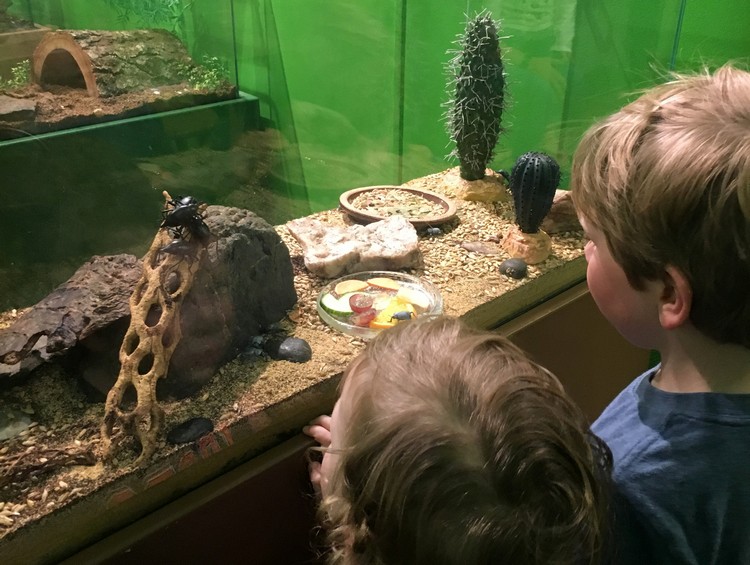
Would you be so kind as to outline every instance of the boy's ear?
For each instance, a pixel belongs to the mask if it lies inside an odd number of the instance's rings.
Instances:
[[[671,265],[666,265],[663,277],[663,283],[662,294],[660,298],[659,316],[661,325],[665,329],[676,329],[689,320],[693,295],[691,285],[681,270]]]

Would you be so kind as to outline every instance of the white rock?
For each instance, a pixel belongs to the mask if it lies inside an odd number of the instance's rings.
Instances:
[[[402,216],[393,216],[387,219],[366,225],[357,224],[346,227],[332,226],[314,219],[302,218],[290,221],[286,225],[292,235],[302,246],[305,265],[310,272],[321,277],[332,278],[351,273],[372,270],[394,270],[418,266],[421,261],[417,232],[410,222]]]

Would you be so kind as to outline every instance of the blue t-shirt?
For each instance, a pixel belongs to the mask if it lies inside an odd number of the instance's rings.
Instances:
[[[667,393],[650,385],[656,367],[637,378],[608,406],[591,429],[610,446],[614,459],[615,507],[614,541],[617,564],[639,564],[750,565],[750,394],[688,393]]]

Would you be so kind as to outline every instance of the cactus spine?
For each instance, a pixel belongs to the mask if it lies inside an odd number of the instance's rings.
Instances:
[[[551,157],[543,153],[533,152],[528,152],[518,158],[511,172],[509,184],[513,197],[516,215],[516,222],[523,233],[537,233],[542,222],[549,212],[560,180],[560,169],[558,163]]]
[[[466,180],[477,180],[484,177],[485,169],[491,160],[501,131],[501,118],[503,107],[505,80],[496,24],[488,11],[483,11],[468,22],[464,33],[457,41],[461,49],[451,52],[455,55],[447,65],[450,78],[449,87],[455,85],[453,100],[449,102],[446,117],[448,132],[456,146],[450,156],[457,157],[460,163],[460,176]]]

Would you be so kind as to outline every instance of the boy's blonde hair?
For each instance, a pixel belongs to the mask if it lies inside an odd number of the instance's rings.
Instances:
[[[586,419],[549,372],[530,361],[519,349],[497,334],[473,331],[456,319],[440,318],[433,320],[414,320],[383,332],[351,363],[344,376],[355,388],[346,398],[353,399],[336,470],[330,480],[330,495],[323,501],[321,512],[328,524],[333,551],[331,562],[365,564],[566,564],[595,563],[601,552],[607,513],[607,488],[611,461],[607,447],[589,432]]]
[[[574,158],[571,183],[573,200],[582,217],[605,235],[609,249],[635,289],[643,289],[646,280],[659,280],[667,264],[676,267],[688,278],[693,294],[691,321],[700,331],[718,342],[750,346],[750,73],[725,65],[713,73],[684,76],[650,90],[618,112],[591,128],[580,143]]]

